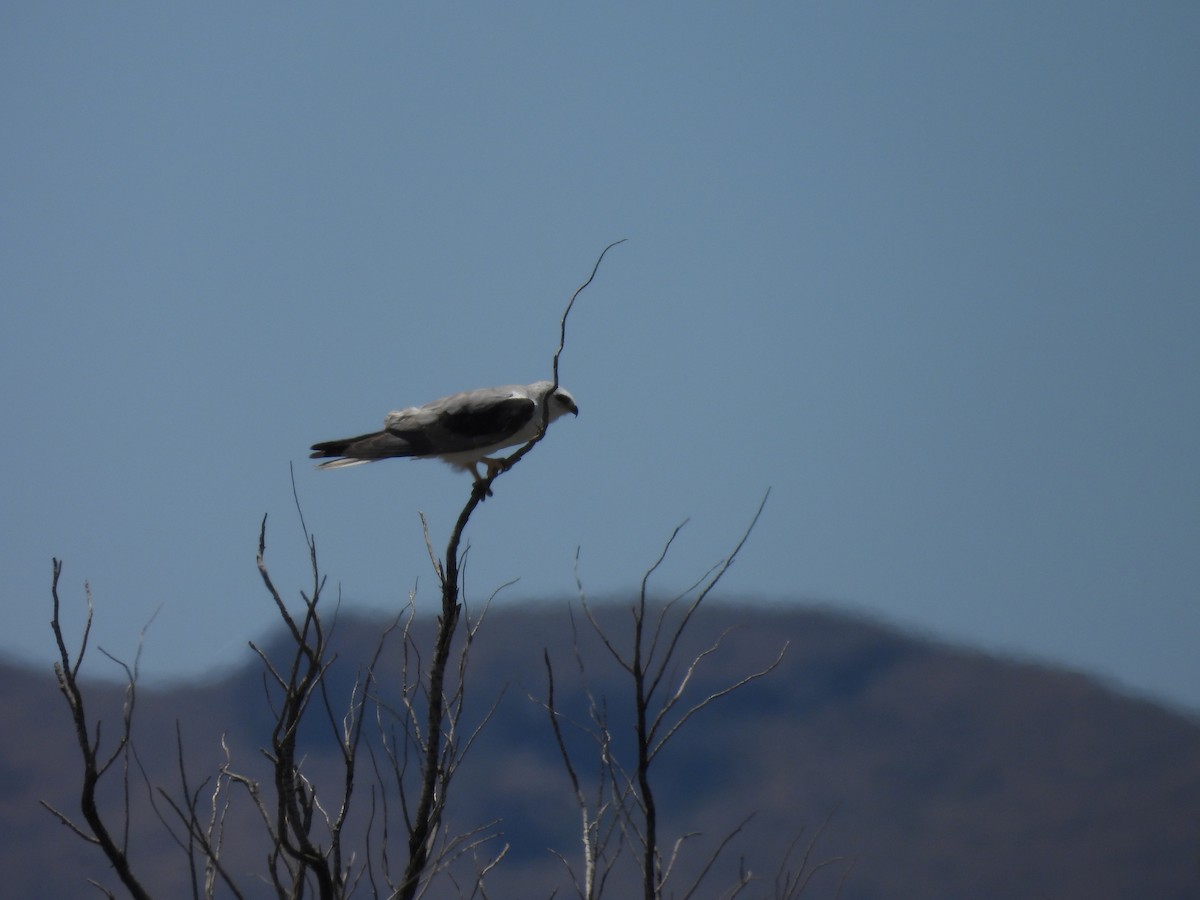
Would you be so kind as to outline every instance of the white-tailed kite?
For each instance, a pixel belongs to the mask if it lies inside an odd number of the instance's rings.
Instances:
[[[478,484],[483,479],[476,467],[482,461],[491,475],[503,462],[489,457],[496,451],[529,442],[537,435],[543,420],[545,399],[549,397],[549,423],[569,412],[578,416],[578,407],[572,395],[560,386],[550,393],[554,385],[549,381],[539,381],[528,385],[512,385],[461,392],[418,407],[411,407],[391,412],[386,416],[382,431],[312,445],[311,458],[329,459],[318,468],[336,468],[391,458],[438,458],[455,467],[470,471]]]

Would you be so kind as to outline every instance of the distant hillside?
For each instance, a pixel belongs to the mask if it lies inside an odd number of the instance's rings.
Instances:
[[[1200,898],[1200,723],[1146,702],[1119,696],[1082,676],[932,644],[869,623],[805,609],[725,605],[704,608],[686,639],[690,653],[711,645],[726,629],[737,628],[696,672],[687,695],[698,699],[761,667],[791,642],[778,670],[695,717],[656,766],[663,837],[700,832],[685,845],[680,872],[691,871],[725,833],[753,813],[697,897],[717,897],[741,865],[764,877],[741,897],[768,897],[789,841],[803,832],[802,846],[827,822],[809,862],[847,858],[816,873],[804,897],[878,898],[970,898],[974,900]],[[504,694],[452,789],[449,818],[459,827],[496,821],[511,850],[487,882],[491,898],[572,897],[574,892],[553,849],[572,859],[578,855],[577,813],[545,713],[530,698],[545,698],[544,647],[554,660],[559,704],[578,720],[586,717],[565,605],[492,610],[478,634],[467,679],[472,722]],[[72,899],[98,896],[88,877],[116,886],[104,860],[37,805],[40,798],[76,815],[79,770],[65,706],[54,685],[48,633],[45,672],[3,666],[0,701],[5,728],[0,747],[0,854],[6,897]],[[219,737],[224,732],[237,764],[253,769],[269,728],[260,667],[254,663],[213,683],[138,695],[138,749],[155,782],[177,786],[175,722],[181,722],[187,769],[195,787],[219,760]],[[130,831],[136,862],[166,900],[188,896],[180,880],[182,857],[144,806],[145,787],[136,785],[137,818]],[[582,654],[592,692],[605,696],[619,754],[628,743],[629,688],[577,612]],[[346,696],[359,664],[373,653],[383,623],[345,618],[337,625],[338,659],[329,680],[335,702]],[[97,685],[89,699],[93,710],[106,716],[105,734],[116,734],[122,691]],[[319,785],[334,772],[331,749],[315,727],[310,768]],[[259,869],[260,851],[254,840],[237,840],[228,852],[243,872]],[[605,627],[626,645],[628,612],[619,605],[602,608]],[[255,820],[244,810],[232,823],[257,835]],[[368,808],[371,790],[364,782],[354,799]],[[248,896],[271,896],[247,878]],[[608,895],[616,900],[632,896],[618,884]],[[91,671],[111,671],[96,654]],[[395,653],[381,669],[394,672]]]

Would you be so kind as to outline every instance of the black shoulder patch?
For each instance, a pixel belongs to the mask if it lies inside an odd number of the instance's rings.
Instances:
[[[441,424],[449,431],[467,437],[473,438],[508,435],[517,431],[528,422],[536,406],[533,399],[514,397],[473,410],[469,409],[443,415]]]

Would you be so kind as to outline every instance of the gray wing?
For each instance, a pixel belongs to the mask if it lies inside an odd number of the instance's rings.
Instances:
[[[500,387],[468,391],[435,401],[423,407],[406,409],[389,415],[385,423],[384,434],[401,441],[409,448],[409,452],[396,455],[425,456],[461,452],[503,445],[530,422],[537,408],[536,402],[520,387]]]

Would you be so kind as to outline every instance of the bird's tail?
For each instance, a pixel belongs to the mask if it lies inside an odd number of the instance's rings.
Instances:
[[[317,468],[328,469],[352,466],[372,461],[371,457],[365,457],[355,452],[355,445],[360,445],[376,435],[364,435],[358,437],[322,442],[312,445],[310,458],[317,459],[326,459],[326,461],[318,464]]]
[[[310,458],[328,460],[319,464],[317,468],[337,468],[351,466],[391,457],[410,455],[410,448],[404,440],[386,431],[382,431],[345,439],[323,442],[312,445]]]
[[[354,466],[363,464],[374,461],[370,459],[340,458],[328,460],[317,464],[317,468],[324,469],[330,469]]]

